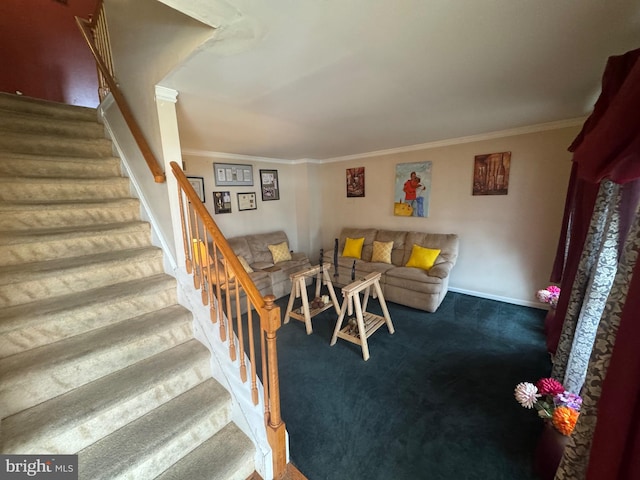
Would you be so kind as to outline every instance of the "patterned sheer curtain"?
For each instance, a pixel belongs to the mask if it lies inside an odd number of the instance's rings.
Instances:
[[[590,355],[586,378],[582,389],[583,403],[579,419],[571,438],[555,477],[556,480],[573,480],[587,478],[592,444],[598,418],[598,405],[610,363],[633,275],[637,262],[640,251],[640,203],[635,211],[635,221],[626,239],[615,277],[596,331],[594,345]],[[609,478],[628,478],[614,476]]]
[[[621,195],[621,186],[607,179],[601,183],[593,212],[592,219],[579,263],[579,272],[572,287],[570,299],[553,365],[552,376],[562,382],[566,389],[576,394],[580,393],[585,377],[598,326],[617,270],[619,243],[619,226]]]

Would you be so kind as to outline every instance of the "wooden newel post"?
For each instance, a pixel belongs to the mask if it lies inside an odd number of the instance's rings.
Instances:
[[[261,326],[265,333],[266,339],[266,346],[268,386],[269,398],[264,400],[269,404],[266,421],[267,427],[267,437],[272,449],[274,476],[275,480],[281,478],[286,469],[286,427],[281,417],[278,367],[277,354],[277,331],[281,325],[281,318],[280,309],[275,303],[275,295],[266,295],[265,299],[264,315],[261,315]]]

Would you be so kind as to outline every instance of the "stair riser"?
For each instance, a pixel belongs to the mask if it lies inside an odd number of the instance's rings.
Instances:
[[[127,178],[114,178],[101,183],[64,181],[52,182],[51,183],[22,181],[18,182],[0,182],[0,201],[27,202],[54,202],[75,200],[80,201],[89,201],[103,199],[126,198],[130,196],[130,186]]]
[[[50,344],[69,337],[82,334],[95,329],[115,324],[121,321],[174,305],[177,301],[175,286],[163,291],[120,298],[99,303],[89,303],[74,309],[44,313],[39,315],[37,324],[11,330],[0,335],[0,359],[35,348]]]
[[[104,126],[99,124],[95,119],[92,121],[72,121],[60,119],[53,121],[49,118],[44,118],[37,116],[18,114],[4,111],[0,113],[0,131],[7,132],[13,132],[28,133],[42,135],[54,135],[71,139],[78,138],[105,138]]]
[[[162,251],[157,251],[152,255],[146,255],[126,261],[119,260],[88,265],[77,268],[71,268],[61,271],[42,273],[35,273],[20,279],[11,284],[0,285],[0,308],[12,306],[83,291],[158,274],[163,272]]]
[[[108,337],[101,343],[93,341],[85,346],[84,350],[62,359],[53,357],[48,364],[48,358],[43,358],[38,368],[32,368],[13,375],[5,376],[0,386],[0,410],[4,415],[8,416],[39,404],[116,371],[127,367],[191,339],[192,335],[190,315],[183,313],[181,317],[174,318],[169,322],[155,322],[155,318],[146,319],[143,326],[135,325],[126,332],[127,336],[113,343]],[[9,357],[4,362],[18,357]]]
[[[80,226],[102,225],[121,222],[130,222],[140,219],[139,203],[133,200],[125,205],[112,206],[106,205],[99,205],[88,207],[69,205],[62,205],[57,208],[45,208],[38,210],[17,208],[9,210],[0,211],[0,230],[12,231],[17,230],[21,231],[40,228],[82,227]]]
[[[98,119],[96,109],[58,104],[52,102],[42,101],[26,97],[22,97],[4,93],[0,93],[0,110],[8,112],[16,112],[34,114],[50,117],[52,121],[60,119],[73,120],[89,121]]]
[[[90,236],[79,236],[75,238],[62,238],[58,240],[52,240],[44,239],[38,242],[18,243],[7,245],[0,245],[0,266],[43,261],[81,256],[148,246],[150,245],[150,234],[149,229],[139,231],[120,233],[107,232]]]
[[[72,141],[58,139],[60,138],[34,135],[4,134],[0,136],[0,150],[8,152],[31,154],[56,155],[63,155],[77,157],[108,157],[113,156],[112,143],[106,139],[75,139]]]
[[[53,156],[48,159],[26,158],[22,158],[18,155],[0,154],[0,176],[25,177],[51,177],[82,178],[111,177],[121,175],[120,164],[120,160],[115,158],[106,158],[98,160],[92,159],[85,159],[85,161],[73,161],[55,160]]]

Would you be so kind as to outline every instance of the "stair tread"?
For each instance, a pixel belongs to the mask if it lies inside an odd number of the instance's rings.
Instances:
[[[81,135],[86,135],[92,138],[104,138],[104,126],[98,122],[97,117],[84,119],[72,118],[58,118],[55,122],[51,122],[51,118],[38,113],[15,110],[4,110],[0,109],[0,131],[11,132],[23,128],[32,129],[35,127],[54,132],[58,135],[67,138],[77,138]]]
[[[53,133],[43,132],[2,131],[2,138],[6,140],[11,138],[22,139],[36,139],[40,141],[49,139],[54,140],[54,144],[67,144],[71,143],[76,144],[87,144],[92,145],[96,144],[100,145],[111,146],[112,142],[108,138],[100,137],[83,137],[69,138],[65,137],[62,142],[59,135]],[[3,151],[12,151],[5,148]]]
[[[130,180],[121,176],[99,177],[60,177],[62,176],[49,177],[37,176],[39,177],[19,176],[0,176],[0,183],[6,183],[10,184],[21,183],[42,184],[58,183],[72,183],[76,185],[100,185],[112,183],[123,183],[128,184]]]
[[[127,471],[131,478],[141,478],[136,475],[137,466],[147,463],[143,470],[158,469],[159,474],[186,452],[176,451],[175,443],[183,443],[183,448],[194,449],[199,445],[192,429],[199,429],[201,434],[206,435],[207,430],[219,429],[228,423],[228,398],[223,388],[211,378],[176,398],[79,452],[79,469],[84,477],[96,480],[108,480],[119,478]],[[221,418],[212,419],[217,413]],[[211,432],[209,437],[215,433]]]
[[[115,156],[105,157],[93,157],[89,156],[85,157],[77,156],[52,155],[44,154],[32,154],[16,152],[10,152],[0,151],[0,161],[5,160],[34,160],[46,162],[62,162],[77,163],[81,164],[89,162],[99,163],[103,163],[107,161],[115,161],[120,162],[120,158]]]
[[[134,260],[140,260],[146,257],[150,259],[154,259],[162,256],[162,252],[159,248],[152,246],[147,247],[137,248],[124,250],[112,251],[89,255],[15,265],[0,266],[0,285],[13,284],[26,280],[36,275],[41,278],[45,276],[60,275],[60,272],[80,268],[86,269],[87,265],[113,262],[122,263],[128,263]]]
[[[188,311],[180,305],[175,305],[136,317],[114,325],[110,325],[48,345],[29,350],[0,360],[0,378],[4,381],[22,376],[25,371],[45,371],[50,369],[54,366],[77,361],[85,354],[110,349],[118,342],[124,342],[140,333],[145,335],[152,334],[155,330],[169,326],[178,318],[182,321],[188,320]],[[1,385],[0,390],[4,390]]]
[[[89,298],[92,305],[103,303],[114,302],[119,299],[156,292],[170,288],[175,288],[175,279],[167,274],[160,274],[129,281],[60,296],[4,308],[0,312],[0,335],[18,328],[26,328],[40,323],[40,317],[51,314],[67,312],[87,305]]]
[[[248,478],[254,470],[253,464],[254,446],[248,437],[234,423],[229,423],[219,432],[161,474],[154,480],[228,480],[234,478]],[[216,466],[215,470],[211,469],[212,464]]]
[[[48,228],[35,228],[30,230],[0,231],[0,245],[8,245],[16,243],[22,243],[43,242],[69,238],[75,238],[100,234],[108,234],[138,231],[149,232],[149,223],[141,221],[137,221],[70,227]]]
[[[35,112],[43,116],[57,118],[63,117],[64,118],[97,119],[97,108],[73,105],[21,95],[17,95],[4,92],[0,92],[0,110],[11,112],[16,111],[24,112],[28,111]]]
[[[88,200],[77,201],[71,200],[59,200],[55,202],[51,202],[43,203],[42,201],[30,202],[10,202],[6,201],[0,202],[0,212],[4,211],[23,210],[29,210],[38,211],[72,207],[79,209],[101,207],[118,208],[122,208],[133,204],[138,205],[140,200],[132,197],[128,198],[103,199],[94,201]]]
[[[87,430],[101,417],[110,415],[112,420],[107,428],[114,430],[131,420],[131,416],[145,414],[144,405],[150,401],[144,397],[155,396],[158,403],[163,403],[183,392],[178,388],[190,388],[194,382],[199,383],[207,379],[209,352],[199,341],[193,339],[148,358],[47,401],[2,420],[4,452],[20,450],[20,453],[26,453],[26,449],[39,449],[36,453],[45,453],[45,448],[54,442],[49,437],[62,437],[56,444],[62,445],[60,450],[46,453],[73,453],[87,445],[77,447],[77,443],[88,442],[93,443],[95,435],[103,436],[104,432],[96,432],[91,436]],[[190,380],[176,380],[157,391],[159,385],[163,385],[174,377],[184,378],[186,370],[195,366],[202,370],[201,377]],[[73,437],[81,434],[90,438],[84,439],[74,438],[74,450],[62,450],[70,447],[69,441],[64,442],[64,436]],[[73,434],[79,429],[83,429],[81,433]],[[134,407],[139,411],[129,411]],[[93,422],[90,427],[86,427],[89,422]]]

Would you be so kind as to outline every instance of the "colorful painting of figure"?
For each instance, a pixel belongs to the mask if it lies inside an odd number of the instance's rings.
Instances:
[[[429,202],[431,187],[431,180],[432,162],[417,162],[415,163],[404,163],[396,165],[396,173],[394,195],[394,215],[399,216],[428,217],[429,213]]]

